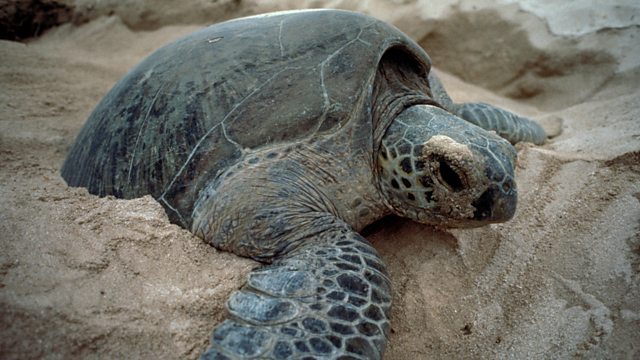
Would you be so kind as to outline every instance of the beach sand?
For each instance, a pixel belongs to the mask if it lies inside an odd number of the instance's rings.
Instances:
[[[385,218],[364,231],[386,261],[394,288],[393,322],[385,359],[604,358],[629,359],[640,357],[640,64],[640,9],[632,4],[552,7],[543,1],[493,2],[449,1],[430,7],[421,1],[315,1],[307,6],[339,7],[367,12],[397,25],[426,48],[454,100],[490,102],[540,121],[553,137],[544,146],[518,145],[519,206],[513,221],[476,229],[445,230],[398,218]],[[162,207],[149,196],[132,200],[98,198],[79,188],[68,188],[58,173],[69,148],[94,105],[126,71],[155,49],[202,27],[203,22],[292,7],[294,2],[215,2],[219,7],[198,13],[198,1],[186,1],[180,13],[142,1],[124,1],[136,7],[78,1],[74,23],[63,24],[22,42],[0,41],[0,184],[0,357],[4,359],[195,358],[206,348],[212,327],[225,317],[224,303],[232,291],[240,287],[256,262],[215,250],[187,231],[169,223]]]

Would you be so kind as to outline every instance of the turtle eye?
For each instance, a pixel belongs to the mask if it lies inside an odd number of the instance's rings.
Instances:
[[[459,191],[464,190],[464,184],[461,178],[457,172],[453,169],[445,159],[441,158],[438,161],[438,177],[442,184],[451,190],[455,192]]]

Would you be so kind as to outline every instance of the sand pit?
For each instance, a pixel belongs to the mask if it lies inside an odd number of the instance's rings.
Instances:
[[[517,179],[521,198],[515,218],[508,223],[469,230],[443,230],[392,217],[373,225],[365,232],[386,261],[395,287],[391,335],[385,359],[469,358],[638,358],[640,354],[640,92],[639,9],[623,1],[615,6],[550,9],[541,1],[476,6],[464,0],[431,7],[416,1],[312,2],[364,11],[396,24],[426,48],[455,100],[489,101],[540,121],[556,136],[543,146],[519,145]],[[104,9],[87,9],[80,0],[77,11],[84,25],[65,24],[25,42],[0,41],[0,208],[0,357],[8,359],[51,358],[196,358],[206,346],[211,328],[224,318],[224,303],[231,291],[242,286],[247,273],[258,263],[213,249],[183,229],[169,223],[161,206],[149,197],[126,201],[92,196],[82,189],[67,188],[58,171],[74,138],[94,105],[129,68],[160,46],[202,27],[202,14],[171,21],[151,11],[141,0],[126,18]],[[286,2],[221,2],[215,20],[292,6]],[[178,15],[198,10],[196,1],[187,3]]]

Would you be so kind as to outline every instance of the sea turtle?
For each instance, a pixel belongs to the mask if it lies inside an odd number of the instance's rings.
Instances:
[[[366,15],[333,9],[274,13],[224,22],[203,29],[156,51],[119,81],[94,109],[72,148],[61,172],[69,185],[86,187],[92,194],[132,198],[151,193],[165,208],[170,218],[217,248],[269,264],[250,273],[246,285],[227,300],[228,318],[216,327],[203,359],[268,358],[306,358],[377,359],[382,356],[388,334],[392,287],[384,264],[375,249],[357,231],[390,213],[425,223],[468,228],[511,219],[515,210],[517,194],[514,178],[515,149],[507,140],[541,142],[546,138],[541,128],[531,121],[486,104],[453,104],[432,71],[428,54],[397,28]]]

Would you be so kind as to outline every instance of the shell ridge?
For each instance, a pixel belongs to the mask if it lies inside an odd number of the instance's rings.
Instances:
[[[323,112],[321,115],[315,130],[312,132],[311,137],[313,137],[322,127],[326,119],[326,117],[329,111],[330,103],[329,95],[325,83],[325,77],[324,70],[327,63],[338,54],[354,43],[360,41],[366,45],[371,46],[368,42],[360,40],[365,29],[369,28],[375,24],[375,21],[370,21],[370,22],[361,27],[356,37],[350,40],[343,45],[332,53],[325,59],[320,63],[320,74],[321,86],[323,93],[324,102],[323,107]]]
[[[185,161],[176,174],[163,191],[159,198],[160,199],[165,199],[166,194],[191,161],[205,139],[211,135],[215,129],[220,126],[224,127],[224,123],[236,110],[240,106],[249,99],[263,87],[285,71],[290,70],[292,67],[285,67],[285,68],[275,73],[237,103],[233,107],[224,117],[220,122],[209,129],[196,143]]]
[[[278,40],[279,44],[280,52],[281,57],[284,57],[284,48],[282,40],[282,34],[283,26],[285,21],[284,19],[280,21],[279,25]]]
[[[321,115],[319,123],[314,132],[315,134],[321,128],[326,118],[326,116],[329,110],[330,102],[328,92],[326,88],[325,81],[325,77],[324,70],[327,63],[334,57],[345,49],[359,38],[365,28],[361,28],[356,38],[349,41],[342,46],[336,50],[320,63],[320,74],[321,86],[323,93],[324,102],[323,107],[323,112]]]
[[[131,176],[136,155],[138,145],[143,132],[146,128],[146,125],[150,114],[161,92],[164,89],[165,85],[165,84],[159,87],[150,104],[148,108],[137,135],[136,138],[129,163],[129,167],[127,177],[127,183],[130,184],[131,180]]]
[[[178,217],[181,222],[186,226],[187,222],[184,219],[184,218],[180,212],[180,211],[175,208],[163,197],[158,199],[164,204],[164,205],[175,213]]]

